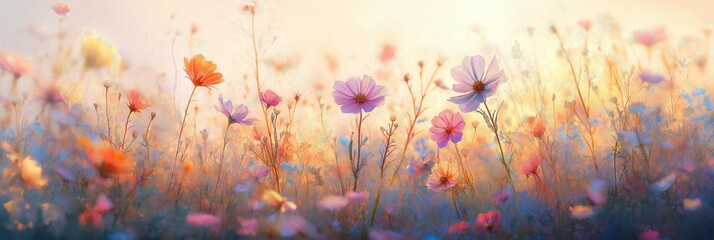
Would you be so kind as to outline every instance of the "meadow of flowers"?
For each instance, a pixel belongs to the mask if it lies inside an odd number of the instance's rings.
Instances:
[[[273,58],[268,54],[271,41],[258,37],[267,29],[255,28],[261,14],[271,9],[249,3],[236,10],[246,28],[249,55],[240,59],[251,66],[242,77],[222,74],[230,67],[190,46],[171,46],[192,54],[170,56],[174,62],[167,73],[149,72],[139,85],[124,84],[126,72],[139,67],[122,57],[120,49],[94,32],[72,33],[61,27],[64,20],[73,16],[70,4],[58,3],[45,9],[53,12],[61,28],[49,37],[42,56],[27,56],[0,45],[0,171],[0,239],[225,239],[248,238],[348,239],[707,239],[714,234],[714,108],[709,50],[711,30],[687,36],[670,35],[663,27],[624,32],[614,17],[559,24],[536,23],[523,31],[529,36],[542,35],[549,39],[549,45],[516,45],[510,49],[484,48],[484,52],[464,52],[457,58],[402,59],[398,53],[405,50],[397,43],[385,43],[375,55],[379,65],[317,83],[299,82],[289,71],[300,63],[298,58]],[[324,74],[334,77],[341,69],[340,58],[329,54],[323,61]],[[194,25],[172,39],[187,38],[190,44],[201,27]],[[556,62],[544,62],[533,52],[538,48],[548,48]]]

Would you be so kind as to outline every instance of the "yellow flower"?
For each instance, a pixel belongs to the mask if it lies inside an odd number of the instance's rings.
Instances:
[[[112,66],[115,62],[116,52],[116,48],[112,45],[108,43],[104,42],[98,37],[93,35],[88,34],[83,36],[82,45],[82,55],[85,60],[85,68],[104,68]]]
[[[263,202],[267,205],[274,207],[280,211],[280,212],[284,212],[289,209],[293,210],[297,209],[295,203],[289,201],[278,193],[272,190],[267,190],[263,193],[262,198]]]
[[[31,187],[40,188],[47,184],[48,180],[42,176],[42,169],[36,161],[29,157],[26,157],[21,163],[21,176],[24,181],[27,185]]]

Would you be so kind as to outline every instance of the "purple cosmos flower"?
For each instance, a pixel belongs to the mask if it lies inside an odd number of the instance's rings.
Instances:
[[[247,107],[242,104],[238,105],[235,111],[233,111],[233,106],[231,100],[225,101],[224,100],[221,93],[219,97],[220,106],[214,106],[216,110],[222,113],[229,118],[229,124],[238,123],[242,125],[253,125],[256,120],[255,118],[250,118],[246,119],[249,112]]]
[[[645,70],[639,74],[639,76],[642,81],[655,84],[655,83],[659,83],[665,81],[665,77],[659,74],[656,74],[652,72],[648,71]]]
[[[431,122],[433,126],[429,130],[431,134],[431,139],[437,142],[439,148],[445,147],[448,143],[450,141],[454,143],[457,143],[461,141],[465,124],[464,120],[459,113],[455,113],[448,109],[442,111],[439,115],[433,118]]]
[[[462,66],[458,66],[452,69],[451,75],[458,83],[453,85],[453,91],[464,94],[450,98],[449,101],[458,104],[461,112],[471,112],[477,110],[481,103],[485,102],[486,98],[494,94],[498,88],[499,84],[507,80],[503,70],[500,69],[495,55],[484,74],[485,64],[484,57],[480,56],[465,57],[463,61]]]
[[[267,107],[268,108],[277,106],[282,100],[282,97],[281,97],[271,90],[267,90],[260,94],[260,99]]]
[[[374,79],[365,74],[361,80],[357,77],[350,78],[347,82],[339,81],[335,82],[333,94],[336,103],[341,106],[342,113],[360,113],[361,111],[370,112],[376,107],[382,104],[386,96],[386,90],[383,86],[377,85]]]

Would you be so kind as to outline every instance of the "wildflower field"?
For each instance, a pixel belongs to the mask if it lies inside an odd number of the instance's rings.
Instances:
[[[580,15],[573,21],[551,16],[528,22],[513,35],[500,33],[497,41],[476,21],[420,45],[415,38],[369,34],[370,41],[345,41],[314,36],[364,35],[380,28],[399,33],[393,22],[371,22],[370,9],[353,6],[354,2],[336,2],[354,10],[316,18],[313,23],[336,21],[333,34],[325,29],[284,30],[279,23],[294,21],[280,1],[194,1],[188,15],[173,8],[192,1],[131,1],[127,3],[165,10],[166,15],[152,16],[162,26],[130,17],[152,13],[131,8],[102,9],[101,3],[38,1],[1,3],[0,51],[0,239],[476,239],[711,239],[714,234],[714,105],[711,99],[714,77],[710,62],[711,30],[705,25],[684,33],[669,25],[621,25],[616,14]],[[394,17],[408,31],[430,31],[447,26],[439,24],[416,26]],[[12,15],[40,16],[30,26],[14,22]],[[112,29],[138,28],[136,35],[115,34]],[[194,22],[191,16],[212,14],[217,17]],[[336,18],[356,16],[348,27]],[[146,28],[156,34],[139,34]],[[103,22],[104,17],[124,17]]]

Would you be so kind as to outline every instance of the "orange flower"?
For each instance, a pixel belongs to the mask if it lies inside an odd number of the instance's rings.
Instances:
[[[203,86],[205,87],[209,87],[223,82],[223,74],[216,72],[217,65],[210,61],[207,61],[203,55],[199,54],[194,56],[189,60],[186,58],[184,58],[184,69],[187,74],[189,79],[193,82],[194,86],[199,87]]]
[[[131,160],[125,153],[121,151],[117,151],[109,147],[104,148],[99,150],[98,154],[94,156],[90,156],[90,159],[95,167],[103,177],[108,177],[114,174],[121,174],[130,172],[133,170],[134,164]]]
[[[132,171],[135,165],[125,153],[119,150],[114,150],[109,144],[93,144],[88,138],[80,138],[77,144],[85,148],[87,158],[97,170],[102,177],[109,177],[113,175],[128,173]]]
[[[192,163],[188,161],[183,164],[183,166],[184,174],[188,174],[192,171],[194,167],[193,163]]]
[[[130,111],[131,112],[135,112],[140,113],[142,109],[143,110],[151,106],[147,103],[145,98],[140,92],[136,90],[131,91],[127,93],[128,104],[127,104]]]

